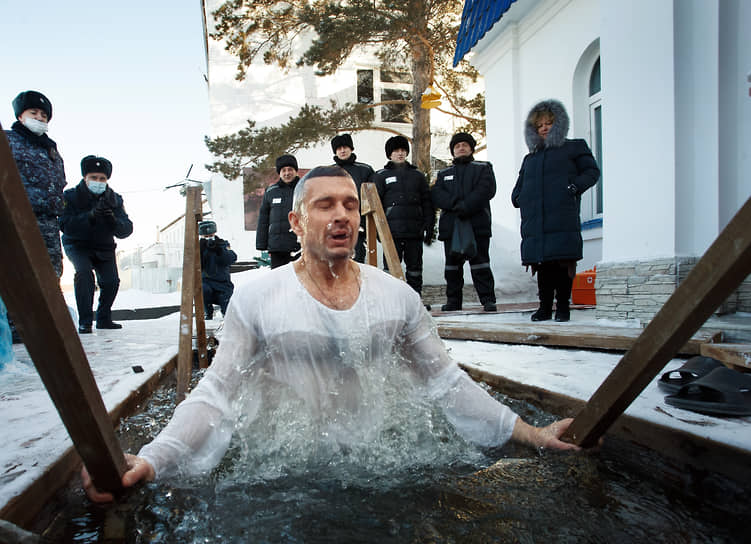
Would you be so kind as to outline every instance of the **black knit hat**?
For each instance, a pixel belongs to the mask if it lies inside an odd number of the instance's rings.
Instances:
[[[473,154],[476,146],[476,142],[470,133],[460,132],[453,135],[450,142],[450,151],[452,156],[454,156],[453,150],[455,145],[460,142],[465,142],[469,144],[473,152]]]
[[[406,137],[399,135],[389,138],[385,143],[385,149],[386,157],[390,159],[391,154],[398,149],[405,149],[408,155],[410,150],[409,142]]]
[[[12,103],[15,116],[17,118],[25,111],[29,109],[36,108],[43,110],[47,115],[49,121],[52,116],[52,106],[50,101],[40,92],[31,90],[19,93]]]
[[[331,144],[333,152],[336,153],[336,151],[339,147],[346,146],[354,151],[354,147],[352,138],[350,134],[347,133],[338,135],[331,139]]]
[[[111,177],[112,169],[112,165],[110,161],[105,158],[92,155],[88,155],[81,160],[81,172],[84,177],[89,173],[103,173],[108,179]]]
[[[297,171],[298,169],[298,164],[296,158],[291,155],[287,154],[281,156],[276,159],[276,169],[277,173],[281,172],[282,168],[289,166],[293,168]]]

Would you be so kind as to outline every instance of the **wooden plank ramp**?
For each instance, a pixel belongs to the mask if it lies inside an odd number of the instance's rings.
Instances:
[[[478,321],[461,321],[441,320],[437,325],[439,335],[444,339],[469,340],[488,342],[605,350],[628,351],[644,329],[639,328],[611,327],[588,324],[566,323],[553,323]],[[702,344],[722,341],[723,333],[718,330],[700,330],[689,339],[678,352],[680,355],[691,356],[700,354]]]
[[[714,358],[720,361],[727,366],[732,369],[744,372],[751,372],[751,344],[730,344],[719,343],[715,344],[705,344],[701,346],[701,355]]]

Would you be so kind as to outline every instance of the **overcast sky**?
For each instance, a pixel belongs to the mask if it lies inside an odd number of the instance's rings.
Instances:
[[[200,0],[173,0],[113,2],[86,0],[25,2],[14,0],[0,0],[0,122],[5,130],[15,121],[11,102],[19,92],[31,89],[40,91],[49,98],[54,108],[48,135],[57,143],[65,164],[68,189],[81,181],[80,159],[89,153],[107,157],[113,163],[112,188],[124,196],[126,209],[134,223],[134,235],[118,244],[119,248],[145,246],[155,241],[157,228],[165,226],[184,211],[184,200],[175,188],[164,192],[164,187],[181,181],[193,162],[192,179],[207,180],[209,175],[202,167],[211,159],[202,140],[208,132],[208,106],[201,6]]]

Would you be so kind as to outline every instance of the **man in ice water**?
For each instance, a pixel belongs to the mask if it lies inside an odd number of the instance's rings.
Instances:
[[[370,427],[389,423],[379,419],[379,402],[370,402],[380,389],[365,386],[372,375],[388,377],[395,361],[413,377],[415,395],[421,394],[437,404],[462,438],[483,446],[500,446],[510,439],[536,447],[575,450],[579,447],[559,440],[571,422],[570,418],[540,428],[529,425],[483,390],[449,357],[418,294],[405,283],[376,268],[355,262],[352,258],[360,222],[358,193],[350,176],[338,166],[313,168],[297,185],[289,223],[301,242],[302,256],[298,261],[279,267],[237,288],[227,311],[223,340],[211,367],[188,398],[179,405],[167,427],[136,456],[127,454],[129,470],[122,476],[123,487],[168,476],[207,472],[220,462],[227,449],[241,411],[246,421],[260,416],[265,403],[280,398],[268,392],[281,389],[308,413],[299,416],[316,422],[322,430],[318,435],[345,443],[367,434]],[[84,468],[81,479],[89,498],[97,502],[112,501],[112,495],[98,491]]]

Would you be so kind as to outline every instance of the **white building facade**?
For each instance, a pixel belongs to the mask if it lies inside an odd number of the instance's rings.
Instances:
[[[519,213],[511,205],[509,196],[526,152],[522,127],[529,108],[541,99],[556,98],[566,106],[572,121],[569,137],[586,138],[603,170],[602,182],[582,200],[584,258],[578,270],[597,266],[597,317],[649,321],[751,193],[751,3],[744,0],[636,0],[628,2],[609,0],[516,0],[472,48],[469,60],[483,74],[486,84],[488,159],[493,162],[499,184],[498,196],[493,200],[493,216],[502,223],[504,233],[515,232],[514,245],[519,246]],[[751,311],[751,302],[746,285],[724,305],[726,310]]]

